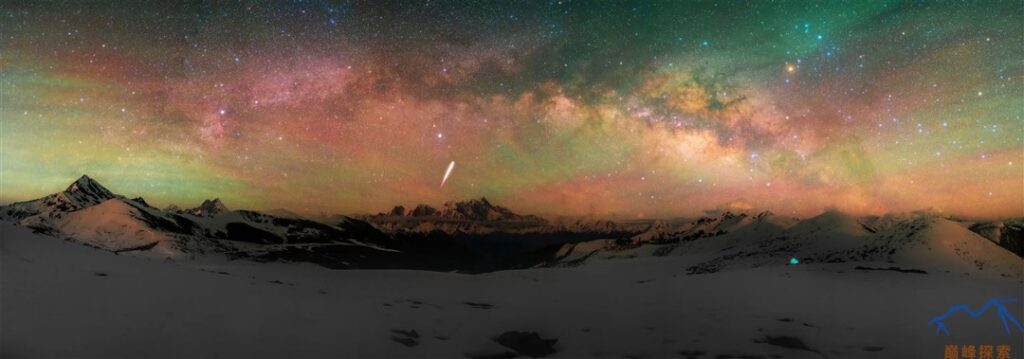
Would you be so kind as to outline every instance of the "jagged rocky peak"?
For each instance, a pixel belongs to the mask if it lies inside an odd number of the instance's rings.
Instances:
[[[713,211],[705,212],[705,215],[692,222],[697,225],[717,222],[721,223],[739,218],[741,220],[750,216],[749,214],[742,212],[733,212],[729,210],[719,212]],[[772,212],[765,211],[752,218],[761,219],[771,216]]]
[[[379,217],[375,220],[383,220],[388,217],[435,217],[447,220],[486,221],[529,221],[544,222],[540,217],[529,215],[519,215],[506,208],[493,204],[485,197],[463,201],[453,201],[445,202],[439,209],[426,204],[420,204],[410,210],[400,205],[393,207],[389,212],[382,212],[372,217]]]
[[[438,214],[438,210],[428,205],[421,204],[416,206],[410,214],[412,216],[433,216]]]
[[[465,201],[455,202],[446,202],[444,205],[443,217],[477,220],[492,220],[501,219],[502,217],[515,216],[515,214],[508,210],[499,206],[492,205],[484,196],[479,199],[473,199]]]
[[[131,200],[146,207],[151,207],[144,199],[144,198],[140,196],[141,197],[136,197]]]
[[[726,211],[719,217],[723,220],[726,220],[735,218],[740,217],[745,217],[749,216],[747,214],[742,212],[736,213],[734,213],[730,211]]]
[[[1024,257],[1024,218],[1019,218],[1001,221],[976,223],[970,226],[969,230],[1015,253],[1020,257]]]
[[[491,208],[496,207],[490,203],[484,196],[479,199],[471,199],[466,201],[458,202],[461,204],[477,207],[486,208]]]
[[[96,181],[87,175],[83,175],[78,179],[69,185],[65,192],[76,197],[83,197],[99,199],[107,199],[114,198],[115,195]]]
[[[193,215],[198,216],[206,216],[204,217],[214,216],[229,211],[228,209],[219,198],[216,198],[212,200],[207,199],[198,207],[188,210],[187,212]]]
[[[403,206],[399,205],[400,206],[395,206],[388,214],[388,215],[393,216],[405,216],[406,212],[405,208]]]
[[[482,197],[478,199],[472,199],[461,201],[449,201],[444,203],[444,207],[449,208],[449,207],[464,206],[470,206],[486,208],[492,207],[496,207],[489,202],[485,197]]]
[[[446,202],[442,211],[441,216],[447,218],[478,221],[518,221],[545,222],[539,217],[531,215],[520,215],[504,207],[492,204],[484,196],[479,199],[474,199],[458,202]]]

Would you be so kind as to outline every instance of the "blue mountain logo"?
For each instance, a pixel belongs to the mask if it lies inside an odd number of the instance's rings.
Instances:
[[[951,307],[939,316],[934,317],[929,321],[929,325],[936,325],[936,334],[943,331],[947,336],[950,334],[947,326],[943,321],[951,315],[961,311],[966,313],[972,318],[977,318],[991,308],[995,311],[1002,322],[1004,329],[1008,335],[1012,334],[1010,324],[1011,324],[1019,331],[1024,333],[1024,329],[1021,324],[1003,304],[1006,303],[1015,303],[1019,301],[1019,298],[1011,297],[1005,297],[1001,298],[993,298],[984,303],[977,311],[972,310],[970,307],[964,304],[958,304]]]

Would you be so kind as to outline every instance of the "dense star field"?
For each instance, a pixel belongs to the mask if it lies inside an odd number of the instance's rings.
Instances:
[[[397,204],[433,203],[483,196],[518,211],[543,214],[649,217],[692,215],[713,209],[770,209],[778,213],[810,216],[828,207],[861,214],[928,209],[965,216],[1007,216],[1024,214],[1024,5],[1019,1],[946,2],[939,4],[894,1],[805,3],[795,2],[424,2],[396,4],[309,1],[232,4],[201,2],[179,7],[155,2],[84,2],[6,3],[0,6],[0,149],[3,202],[35,198],[61,189],[84,172],[120,193],[145,196],[150,203],[191,205],[218,196],[233,208],[288,208],[304,214],[378,212]]]

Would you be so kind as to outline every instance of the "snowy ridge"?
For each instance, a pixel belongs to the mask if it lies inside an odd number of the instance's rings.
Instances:
[[[101,203],[107,200],[115,198],[124,198],[114,194],[85,174],[67,187],[64,191],[56,193],[34,200],[13,203],[0,208],[0,219],[20,221],[27,225],[38,224],[45,224],[62,213],[76,210]]]
[[[11,204],[0,208],[0,218],[50,235],[68,239],[108,251],[161,258],[191,258],[197,255],[227,255],[235,258],[266,254],[288,249],[289,245],[310,244],[341,244],[381,251],[395,251],[382,244],[383,236],[364,222],[345,220],[332,225],[296,218],[284,218],[252,211],[232,211],[219,199],[207,200],[195,208],[182,210],[175,206],[162,210],[151,207],[140,197],[132,199],[113,193],[91,178],[84,175],[64,190],[39,199]]]
[[[918,271],[942,271],[1019,276],[1020,256],[1011,250],[1020,244],[1020,220],[980,223],[959,221],[928,212],[857,218],[834,210],[803,220],[764,212],[756,213],[728,212],[692,219],[614,221],[589,218],[559,218],[552,220],[514,213],[483,198],[459,202],[447,202],[440,210],[423,204],[408,212],[400,205],[388,213],[355,218],[338,215],[316,222],[280,209],[277,215],[245,210],[231,210],[219,199],[206,200],[190,210],[172,207],[162,210],[152,207],[140,197],[132,199],[113,193],[88,176],[82,176],[63,191],[37,199],[0,207],[0,218],[45,234],[71,240],[113,252],[173,259],[211,255],[267,261],[305,261],[333,268],[408,268],[481,272],[515,268],[577,266],[609,259],[681,257],[692,275],[787,264],[789,257],[804,263],[867,263],[866,268],[904,267]]]
[[[658,223],[650,230],[628,239],[594,241],[563,245],[551,254],[548,261],[539,266],[575,266],[612,259],[670,256],[677,256],[689,264],[689,274],[702,274],[767,266],[786,266],[790,258],[798,258],[801,264],[822,263],[861,263],[874,265],[863,268],[896,267],[922,272],[939,271],[1020,278],[1021,258],[1007,250],[971,231],[961,223],[936,215],[913,215],[900,220],[889,219],[879,230],[865,224],[876,218],[859,218],[836,211],[827,211],[819,215],[802,221],[790,218],[781,218],[769,213],[755,215],[726,213],[716,217],[704,217],[690,223],[674,226]]]

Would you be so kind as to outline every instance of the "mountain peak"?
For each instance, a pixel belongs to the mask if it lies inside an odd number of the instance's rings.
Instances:
[[[188,210],[187,212],[196,216],[206,216],[206,217],[218,215],[218,214],[229,211],[222,201],[218,198],[211,199],[213,200],[208,199],[203,201],[203,203],[199,206]]]
[[[104,200],[116,197],[112,192],[87,175],[83,175],[68,186],[64,192],[69,195],[79,200],[98,203]]]
[[[494,208],[499,207],[492,204],[484,197],[477,199],[470,199],[462,201],[451,201],[444,203],[444,207],[449,208],[472,208],[481,209]]]
[[[220,210],[227,210],[227,209],[223,202],[218,198],[214,198],[213,200],[207,200],[203,202],[202,206]]]
[[[409,214],[411,216],[432,216],[438,213],[437,209],[425,204],[420,204],[415,207]]]
[[[406,210],[403,206],[399,205],[393,208],[388,214],[388,215],[393,216],[405,216],[406,212]]]
[[[525,216],[517,214],[504,207],[492,204],[484,197],[477,199],[472,199],[464,201],[445,203],[441,215],[443,217],[459,219],[483,221],[508,220],[526,220],[535,221],[540,219],[534,216]]]
[[[770,211],[766,210],[759,213],[753,218],[758,219],[763,219],[772,216],[774,216],[774,213]]]

